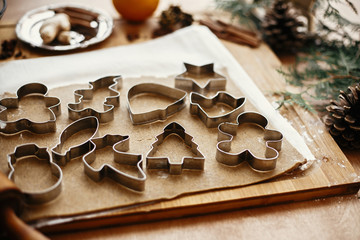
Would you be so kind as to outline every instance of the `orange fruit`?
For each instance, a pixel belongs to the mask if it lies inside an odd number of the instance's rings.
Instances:
[[[145,20],[151,16],[158,6],[159,0],[113,0],[113,4],[115,8],[121,15],[124,19],[137,22]]]

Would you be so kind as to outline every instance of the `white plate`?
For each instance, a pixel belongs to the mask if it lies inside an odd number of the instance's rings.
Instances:
[[[66,4],[58,4],[54,5],[49,5],[32,10],[26,13],[18,22],[16,26],[16,34],[19,39],[31,45],[31,46],[54,51],[66,51],[80,48],[84,48],[102,41],[109,37],[112,32],[113,22],[112,18],[105,12],[78,5]],[[42,39],[40,36],[39,30],[43,22],[47,19],[64,10],[64,9],[85,18],[92,16],[92,20],[86,20],[85,22],[94,27],[87,28],[72,24],[72,30],[84,36],[84,38],[80,41],[72,43],[68,45],[64,45],[56,41],[47,44],[43,43]],[[72,20],[77,18],[68,14]],[[81,12],[81,14],[77,13]]]

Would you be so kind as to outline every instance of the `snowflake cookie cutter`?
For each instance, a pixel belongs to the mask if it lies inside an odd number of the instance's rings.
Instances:
[[[223,123],[218,126],[218,139],[216,155],[216,160],[221,163],[231,166],[235,166],[245,161],[255,170],[260,171],[270,171],[275,169],[277,160],[279,156],[279,152],[282,144],[283,136],[279,131],[267,129],[268,121],[264,116],[258,113],[254,112],[244,112],[238,116],[236,124],[227,122]],[[236,153],[230,153],[231,147],[231,143],[236,133],[238,126],[245,123],[248,123],[258,125],[264,129],[264,137],[266,148],[264,157],[260,157],[256,156],[248,149],[244,149],[243,151]]]
[[[52,174],[57,178],[57,181],[51,186],[43,190],[31,192],[32,191],[22,191],[25,197],[25,201],[30,204],[39,204],[47,202],[52,200],[56,198],[61,193],[62,187],[62,178],[63,176],[61,168],[51,160],[50,154],[48,153],[47,148],[39,148],[36,144],[26,144],[20,145],[16,147],[14,153],[8,154],[8,165],[10,169],[8,176],[9,180],[15,181],[15,167],[17,160],[22,158],[34,156],[40,160],[46,160],[50,166]]]
[[[145,191],[145,186],[146,176],[142,168],[142,155],[126,153],[125,152],[129,150],[129,136],[113,135],[107,134],[106,136],[91,139],[91,141],[95,146],[92,150],[83,156],[84,170],[85,172],[92,180],[97,182],[102,180],[106,176],[112,179],[122,185],[133,190],[138,191]],[[91,165],[96,159],[96,151],[106,147],[111,146],[113,150],[114,154],[114,162],[127,165],[136,166],[138,171],[138,177],[133,176],[115,168],[115,167],[109,164],[104,164],[97,169],[93,168]]]
[[[200,119],[208,128],[212,128],[217,127],[220,123],[233,121],[240,113],[244,112],[245,108],[245,104],[246,100],[245,97],[236,98],[231,95],[227,92],[219,91],[214,97],[208,98],[198,93],[194,92],[190,93],[190,114],[197,115]],[[222,115],[213,116],[209,116],[207,112],[203,108],[210,108],[214,106],[219,103],[221,103],[231,107],[233,110]]]
[[[77,120],[84,117],[92,116],[97,117],[100,123],[106,123],[112,121],[114,118],[114,108],[120,106],[120,92],[116,90],[122,87],[122,76],[107,76],[88,83],[90,84],[88,89],[79,89],[74,91],[75,103],[68,103],[68,115],[71,120]],[[111,95],[107,97],[103,103],[104,111],[100,112],[92,108],[84,108],[83,106],[84,100],[91,100],[96,90],[107,87]]]
[[[193,141],[193,137],[187,133],[181,125],[176,122],[172,122],[167,125],[164,129],[162,133],[156,136],[156,141],[152,145],[150,150],[147,154],[146,161],[146,165],[147,169],[168,169],[170,174],[178,175],[181,174],[183,169],[196,170],[203,170],[204,168],[205,157],[200,151],[197,144]],[[178,135],[191,150],[196,156],[194,157],[183,157],[181,162],[177,163],[173,163],[168,157],[154,157],[154,155],[157,150],[159,145],[161,145],[166,138],[173,134]]]
[[[187,91],[193,92],[197,92],[204,95],[211,91],[220,91],[225,90],[226,86],[226,79],[223,75],[219,74],[214,71],[214,64],[212,63],[200,66],[193,65],[188,63],[184,63],[185,69],[187,70],[180,74],[175,77],[175,87]],[[207,81],[204,87],[201,87],[196,81],[196,79],[207,78]]]
[[[179,89],[169,87],[164,85],[153,83],[142,83],[136,85],[129,89],[128,94],[127,92],[128,109],[132,123],[135,125],[149,123],[157,121],[166,120],[170,116],[179,111],[185,107],[185,101],[187,93]],[[137,95],[142,94],[155,94],[176,100],[165,108],[161,108],[153,110],[148,112],[140,113],[135,113],[131,107],[130,100]]]
[[[0,133],[11,135],[24,131],[29,131],[36,134],[43,134],[52,132],[56,132],[56,119],[61,113],[61,102],[59,98],[55,97],[51,97],[47,96],[48,92],[48,88],[44,84],[38,83],[29,83],[20,87],[17,91],[16,97],[6,98],[0,100]],[[18,108],[20,100],[29,95],[39,95],[43,96],[45,104],[49,111],[50,117],[49,121],[41,122],[34,122],[27,118],[19,119],[15,121],[7,121],[7,109]]]
[[[65,166],[67,162],[71,161],[71,160],[82,156],[90,151],[96,146],[90,140],[98,135],[99,122],[97,118],[93,116],[88,116],[90,117],[85,117],[73,122],[66,127],[61,133],[59,138],[59,142],[56,146],[51,149],[52,157],[53,161],[58,165]],[[90,129],[92,132],[92,136],[87,139],[81,143],[71,147],[67,149],[65,153],[60,153],[63,147],[65,142],[71,137],[80,131]]]

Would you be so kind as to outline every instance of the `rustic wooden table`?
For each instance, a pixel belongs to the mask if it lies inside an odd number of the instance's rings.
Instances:
[[[110,227],[84,231],[50,235],[54,239],[122,239],[217,239],[221,238],[232,239],[360,239],[360,202],[357,195],[346,195],[328,198],[247,209],[193,217],[125,226]],[[114,31],[110,38],[100,44],[80,51],[89,51],[151,39],[151,31],[157,22],[153,18],[142,24],[132,25],[121,19],[114,9],[110,0],[105,1],[87,0],[78,0],[78,2],[105,9],[114,17]],[[225,45],[258,85],[262,80],[256,68],[255,61],[261,61],[263,65],[272,71],[282,64],[287,64],[292,61],[292,56],[278,58],[265,44],[255,49],[223,41]],[[3,18],[0,22],[0,41],[16,38],[14,29],[17,21],[26,11],[49,3],[49,1],[41,0],[28,1],[12,0],[8,2],[8,8]],[[209,0],[195,1],[161,1],[157,14],[162,9],[167,8],[170,3],[181,4],[184,10],[196,14],[209,8]],[[54,55],[54,53],[31,48],[20,42],[18,48],[22,50],[23,57],[32,58]],[[360,160],[359,151],[346,151],[346,155],[358,174],[360,174]],[[126,35],[140,33],[140,38],[130,42]],[[242,57],[245,53],[254,56],[252,60]],[[2,62],[15,60],[18,58],[12,57]]]

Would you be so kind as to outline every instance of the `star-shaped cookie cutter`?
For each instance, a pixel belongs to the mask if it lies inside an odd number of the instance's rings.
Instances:
[[[62,131],[60,135],[59,142],[56,146],[51,149],[52,157],[53,161],[57,164],[63,166],[68,162],[75,158],[82,156],[92,150],[95,146],[90,140],[98,135],[99,122],[97,118],[93,116],[88,116],[90,117],[85,117],[78,120],[70,124]],[[60,153],[63,147],[65,142],[71,137],[80,131],[90,129],[92,132],[92,136],[87,139],[81,143],[71,147],[64,153]]]
[[[109,134],[99,138],[94,138],[90,141],[96,146],[90,152],[83,156],[84,170],[87,175],[93,180],[98,182],[102,180],[106,176],[111,178],[124,186],[136,191],[144,191],[145,187],[146,176],[142,168],[142,155],[126,153],[125,152],[129,150],[129,136],[115,135],[111,135]],[[133,176],[119,170],[112,166],[108,164],[103,164],[99,169],[94,169],[91,165],[96,159],[96,151],[106,147],[111,146],[113,150],[114,154],[114,162],[127,165],[136,166],[138,171],[138,177]]]
[[[38,83],[29,83],[20,87],[17,91],[16,97],[12,98],[5,98],[0,101],[0,133],[7,134],[15,134],[26,130],[38,134],[43,134],[57,131],[56,130],[56,117],[60,115],[61,113],[60,99],[56,97],[50,97],[46,96],[48,93],[48,88],[44,84]],[[50,120],[43,122],[35,122],[30,120],[26,118],[19,119],[15,121],[7,121],[7,109],[18,108],[20,100],[29,95],[42,95],[46,106],[48,108],[50,115]]]
[[[185,132],[185,129],[181,125],[176,122],[172,122],[167,125],[164,129],[162,133],[156,136],[156,140],[152,145],[150,150],[147,154],[146,161],[146,165],[147,169],[168,169],[170,174],[182,174],[182,169],[199,170],[203,170],[204,166],[205,158],[198,148],[198,145],[194,142],[192,136]],[[166,138],[173,134],[178,135],[191,150],[196,156],[194,157],[190,157],[184,156],[181,162],[177,163],[172,162],[168,157],[153,157],[158,148],[158,146],[162,144]]]
[[[8,165],[10,169],[8,176],[9,180],[15,181],[15,167],[17,160],[22,158],[34,156],[41,160],[46,160],[49,165],[50,165],[52,174],[57,177],[57,181],[53,185],[46,189],[39,191],[29,192],[31,191],[22,191],[25,197],[25,201],[30,204],[37,204],[44,203],[50,201],[54,199],[61,193],[62,187],[62,176],[63,176],[61,168],[51,160],[50,154],[48,153],[47,148],[41,148],[34,144],[24,144],[16,147],[14,153],[8,154]]]
[[[245,107],[245,103],[246,101],[245,97],[237,98],[234,97],[227,92],[219,91],[214,97],[208,98],[198,93],[194,92],[190,93],[190,113],[193,115],[197,115],[200,119],[206,126],[206,127],[211,128],[218,127],[219,124],[223,122],[230,122],[234,120],[240,113],[244,111]],[[209,116],[203,108],[210,108],[214,106],[219,103],[222,103],[234,109],[222,115],[214,116]]]
[[[279,131],[267,129],[268,121],[264,116],[258,113],[254,112],[244,112],[239,115],[237,119],[237,124],[227,122],[223,123],[218,126],[218,139],[216,156],[216,160],[221,163],[231,166],[235,166],[245,161],[249,163],[252,168],[259,171],[269,171],[275,169],[277,160],[279,156],[279,152],[281,148],[283,136]],[[231,147],[231,143],[235,134],[236,136],[238,126],[245,123],[256,124],[264,129],[264,138],[266,144],[265,157],[259,157],[254,155],[249,149],[245,149],[238,153],[230,153]]]
[[[200,66],[193,65],[188,63],[184,63],[186,71],[180,74],[175,77],[175,87],[187,91],[193,92],[197,92],[204,95],[211,91],[218,91],[225,90],[226,84],[226,78],[222,75],[219,74],[214,71],[214,65],[213,63]],[[204,87],[202,87],[195,81],[201,78],[207,78],[207,81]]]
[[[140,124],[144,124],[153,122],[161,120],[166,120],[170,116],[179,111],[185,107],[185,100],[187,93],[181,90],[163,85],[154,83],[141,83],[130,88],[127,94],[128,108],[131,120],[134,125]],[[140,113],[134,113],[131,107],[130,100],[135,96],[141,94],[154,94],[162,96],[176,100],[165,108],[161,108],[153,110],[148,112]]]
[[[84,117],[91,116],[97,117],[100,123],[106,123],[112,121],[114,118],[114,108],[120,106],[120,93],[116,90],[122,87],[122,76],[107,76],[88,83],[90,84],[88,89],[79,89],[74,91],[74,94],[76,103],[68,103],[68,112],[69,118],[73,120],[77,120]],[[104,110],[103,112],[99,112],[92,108],[83,108],[83,100],[91,100],[95,91],[105,87],[109,88],[110,96],[106,98],[103,104]]]

